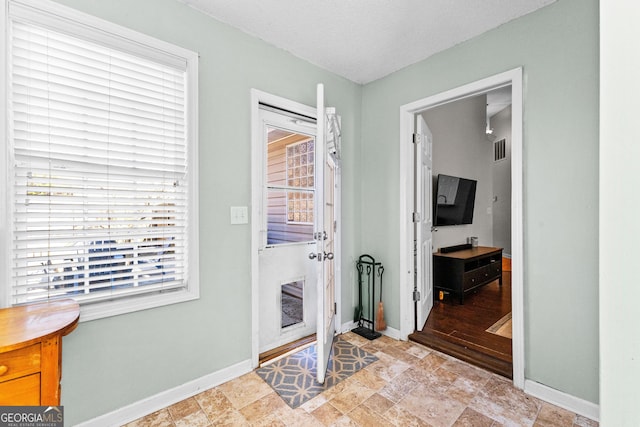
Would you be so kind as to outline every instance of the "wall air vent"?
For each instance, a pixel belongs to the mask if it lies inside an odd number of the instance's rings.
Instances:
[[[496,162],[502,160],[506,158],[506,141],[504,138],[494,142],[494,162]]]

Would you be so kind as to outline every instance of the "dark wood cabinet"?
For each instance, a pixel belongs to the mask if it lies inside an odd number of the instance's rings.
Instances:
[[[447,253],[437,252],[433,254],[433,285],[435,291],[446,291],[458,296],[460,304],[464,304],[464,294],[497,279],[502,286],[502,248],[480,246]]]

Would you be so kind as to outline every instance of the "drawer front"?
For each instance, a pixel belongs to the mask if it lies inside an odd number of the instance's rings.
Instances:
[[[463,286],[463,290],[470,289],[474,287],[494,280],[500,277],[501,271],[501,266],[497,263],[493,263],[468,272],[464,274]]]
[[[26,347],[0,354],[0,382],[9,381],[13,379],[37,372],[40,370],[40,362],[41,358],[40,343]]]
[[[498,275],[493,264],[492,264],[484,266],[480,269],[479,270],[479,278],[481,283],[483,282],[487,282],[495,280],[498,276]]]
[[[36,373],[31,375],[0,383],[0,405],[15,406],[36,406],[40,405],[40,374]]]
[[[474,270],[470,271],[464,274],[463,285],[463,290],[467,290],[472,288],[480,284],[484,281],[484,268]]]

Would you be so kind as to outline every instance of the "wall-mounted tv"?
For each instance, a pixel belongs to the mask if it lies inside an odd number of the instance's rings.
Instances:
[[[477,181],[448,175],[438,174],[434,202],[434,226],[470,224],[473,222],[473,216]]]

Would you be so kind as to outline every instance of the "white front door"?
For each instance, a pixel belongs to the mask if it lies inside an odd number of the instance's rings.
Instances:
[[[324,103],[324,85],[319,84],[317,90],[317,136],[316,177],[319,185],[324,183],[322,195],[317,195],[316,214],[317,225],[316,234],[317,241],[314,259],[319,264],[317,284],[318,300],[317,345],[317,380],[320,384],[324,382],[335,331],[336,305],[335,290],[335,263],[334,259],[335,249],[335,235],[336,231],[334,194],[335,190],[336,166],[332,156],[327,153],[327,133],[335,131],[335,127],[329,125]],[[332,134],[331,138],[335,140],[338,136]]]
[[[261,108],[259,112],[262,141],[262,213],[260,229],[260,246],[258,251],[259,279],[259,337],[258,349],[261,353],[315,333],[317,322],[317,277],[318,263],[308,259],[309,252],[315,251],[314,230],[316,224],[314,206],[322,200],[322,181],[316,179],[316,126],[314,120],[271,109]]]
[[[415,215],[414,219],[415,253],[415,278],[414,299],[416,303],[416,329],[421,330],[426,322],[433,304],[432,259],[432,141],[432,135],[423,117],[419,113],[416,117],[416,133],[414,154],[415,164],[415,186],[414,209]]]

